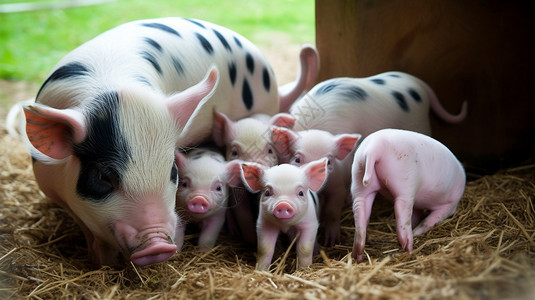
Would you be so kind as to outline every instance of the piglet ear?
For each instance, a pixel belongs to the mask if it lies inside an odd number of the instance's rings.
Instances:
[[[211,97],[215,91],[219,81],[219,73],[216,66],[213,65],[203,80],[197,84],[167,99],[167,107],[179,125],[186,131],[193,119],[200,109]]]
[[[285,128],[279,127],[272,127],[272,141],[274,146],[276,150],[281,156],[281,161],[289,161],[292,155],[291,150],[292,146],[294,145],[298,138],[297,134],[290,130]]]
[[[41,104],[36,103],[24,106],[24,111],[26,119],[26,130],[28,141],[38,153],[33,152],[32,156],[39,160],[53,162],[53,160],[61,160],[73,154],[72,144],[82,142],[85,138],[87,134],[87,129],[84,115],[76,110],[70,109],[57,109]]]
[[[239,186],[242,182],[242,177],[241,175],[242,171],[241,164],[239,160],[233,160],[228,162],[226,166],[226,170],[228,175],[228,179],[227,184],[231,187],[235,187]]]
[[[188,160],[186,156],[181,152],[177,150],[175,150],[175,163],[176,163],[179,170],[179,175],[181,171],[187,167]]]
[[[295,123],[296,119],[291,115],[287,113],[279,113],[275,115],[270,119],[270,124],[274,126],[282,127],[290,129],[292,129]]]
[[[335,143],[337,149],[336,158],[340,160],[342,160],[355,148],[357,141],[361,138],[361,134],[341,134],[336,136]]]
[[[264,172],[263,168],[260,165],[252,163],[247,163],[249,164],[241,163],[242,179],[249,191],[254,193],[260,191],[263,187],[261,183],[261,180],[263,176]]]
[[[328,159],[324,157],[323,159],[317,160],[309,163],[303,166],[305,173],[309,179],[309,189],[317,193],[323,186],[327,180],[327,171]]]
[[[230,134],[231,129],[234,123],[224,114],[219,112],[214,109],[213,113],[213,117],[214,121],[212,131],[212,137],[217,146],[224,147],[227,138]]]

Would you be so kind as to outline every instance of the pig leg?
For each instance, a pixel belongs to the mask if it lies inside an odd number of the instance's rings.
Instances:
[[[257,261],[257,269],[261,271],[266,271],[268,270],[272,260],[276,243],[280,230],[276,227],[268,223],[259,224],[261,223],[259,222],[257,237],[258,235]]]
[[[414,236],[422,234],[428,231],[434,226],[447,218],[452,215],[456,208],[456,204],[453,208],[451,204],[446,204],[435,209],[417,225],[413,231]]]
[[[175,235],[175,243],[178,249],[179,252],[183,246],[185,233],[186,225],[183,221],[179,220],[178,223]]]
[[[325,234],[323,246],[333,247],[335,244],[340,242],[340,224],[342,209],[347,196],[347,192],[344,188],[337,187],[334,191],[332,190],[326,191],[325,200],[326,202],[323,210],[325,223]]]
[[[200,235],[198,243],[198,251],[207,251],[211,249],[215,244],[225,220],[225,209],[222,209],[216,213],[203,221],[202,225],[202,229]]]
[[[411,224],[414,199],[415,198],[397,196],[394,201],[394,209],[396,221],[397,232],[398,240],[403,249],[410,253],[412,250],[413,243],[412,222]]]
[[[357,259],[358,262],[362,261],[366,238],[366,230],[371,213],[372,206],[377,192],[372,192],[363,197],[360,196],[356,197],[353,203],[353,207],[355,226],[354,243],[353,248],[353,252],[352,256]]]
[[[246,191],[245,188],[232,188],[231,193],[235,200],[236,205],[230,208],[231,212],[232,212],[237,224],[239,236],[241,236],[244,241],[249,244],[254,244],[256,241],[255,221],[254,217],[252,213],[252,201],[256,201],[256,196]]]
[[[319,226],[318,222],[312,222],[312,224],[308,223],[301,226],[300,236],[296,246],[298,265],[299,268],[304,268],[312,264],[313,252],[317,234],[317,231]]]

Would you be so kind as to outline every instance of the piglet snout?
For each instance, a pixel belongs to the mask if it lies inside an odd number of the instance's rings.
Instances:
[[[293,217],[294,215],[294,210],[292,206],[287,202],[279,202],[275,207],[273,211],[274,216],[279,219],[288,219]]]
[[[175,244],[171,244],[166,241],[162,241],[158,240],[151,243],[145,248],[139,251],[132,254],[130,258],[135,265],[142,266],[162,262],[168,259],[172,256],[177,252],[178,248]]]
[[[188,202],[188,208],[191,212],[196,213],[206,213],[210,209],[210,205],[208,201],[203,197],[199,196],[197,196],[193,198]]]

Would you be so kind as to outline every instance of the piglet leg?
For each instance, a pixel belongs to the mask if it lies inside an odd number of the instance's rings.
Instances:
[[[449,203],[439,207],[434,210],[417,225],[413,231],[414,236],[422,234],[428,231],[434,226],[448,217],[452,215],[456,208],[455,204]]]
[[[362,261],[366,239],[366,231],[376,193],[376,192],[368,194],[364,197],[355,197],[353,204],[353,209],[355,225],[354,243],[352,256],[357,259],[358,263]]]
[[[220,231],[222,229],[225,219],[225,210],[223,209],[211,216],[202,221],[202,228],[199,239],[198,244],[199,248],[197,249],[200,251],[207,251],[211,249],[215,244]]]
[[[261,271],[266,271],[268,270],[272,260],[276,243],[280,230],[276,227],[268,223],[258,226],[258,230],[257,234],[258,238],[257,263],[257,269]]]
[[[405,250],[410,253],[412,251],[413,243],[413,236],[411,218],[412,220],[412,209],[414,201],[414,198],[408,198],[397,196],[394,201],[394,210],[395,214],[398,240],[401,246]]]
[[[318,222],[311,222],[301,226],[300,235],[299,239],[296,246],[297,255],[299,268],[304,268],[312,264],[313,252],[317,235],[317,231],[319,226]]]

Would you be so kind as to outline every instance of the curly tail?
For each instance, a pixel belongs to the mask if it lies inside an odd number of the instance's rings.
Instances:
[[[449,123],[459,123],[465,119],[467,115],[467,101],[463,102],[460,113],[456,115],[451,114],[442,106],[433,90],[424,82],[420,80],[428,95],[429,100],[431,108],[436,115],[443,120]]]

